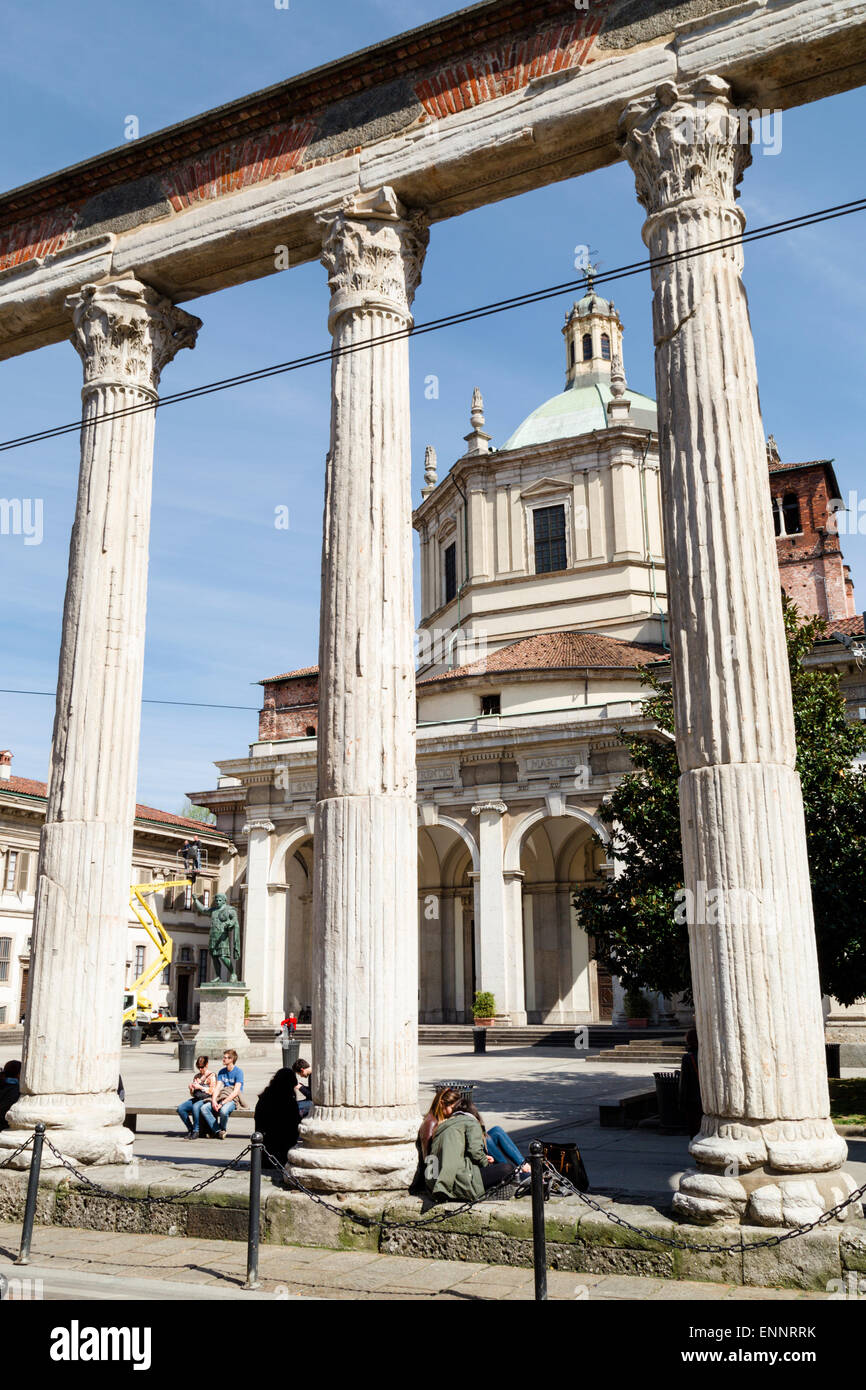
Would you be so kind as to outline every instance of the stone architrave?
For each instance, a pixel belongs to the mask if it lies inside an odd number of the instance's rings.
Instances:
[[[0,1150],[19,1146],[23,1132],[43,1120],[52,1143],[68,1158],[86,1163],[131,1162],[132,1135],[122,1126],[125,1110],[117,1092],[141,704],[155,405],[160,372],[180,348],[193,346],[200,322],[133,278],[89,286],[66,302],[73,319],[72,340],[84,363],[80,474],[64,611],[46,819],[42,832],[32,942],[32,977],[25,1027],[21,1097],[8,1113],[9,1131],[0,1136]],[[56,1162],[48,1149],[42,1162]]]
[[[314,880],[313,1109],[302,1129],[302,1144],[290,1154],[290,1164],[304,1182],[320,1190],[369,1190],[407,1187],[416,1163],[417,1103],[417,842],[408,343],[405,334],[429,236],[426,216],[403,210],[391,188],[358,198],[325,219],[323,257],[332,293],[329,323],[333,338],[331,445],[327,468],[320,638],[320,688]]]
[[[704,1120],[690,1147],[698,1169],[685,1175],[674,1206],[686,1218],[784,1224],[813,1220],[854,1188],[841,1168],[847,1152],[830,1119],[820,992],[801,791],[795,764],[793,713],[767,482],[765,447],[740,243],[689,256],[700,245],[740,235],[746,221],[736,201],[736,187],[751,157],[726,81],[709,75],[682,89],[665,82],[654,97],[630,104],[621,118],[621,144],[636,176],[638,197],[648,214],[642,235],[653,259],[656,370],[685,879]]]

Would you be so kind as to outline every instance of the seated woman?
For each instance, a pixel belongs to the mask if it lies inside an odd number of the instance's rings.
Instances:
[[[265,1165],[272,1166],[267,1152],[283,1167],[286,1162],[288,1153],[297,1143],[301,1118],[295,1092],[297,1080],[295,1071],[291,1068],[281,1068],[274,1075],[268,1085],[259,1097],[254,1114],[254,1127],[263,1135],[265,1151],[264,1159]]]
[[[512,1139],[500,1126],[486,1127],[482,1117],[468,1096],[462,1096],[459,1110],[474,1116],[482,1128],[486,1150],[495,1162],[509,1162],[516,1165],[521,1173],[530,1173],[530,1166]]]
[[[433,1132],[425,1162],[425,1180],[428,1191],[436,1201],[476,1201],[493,1187],[506,1183],[514,1176],[515,1164],[497,1162],[485,1151],[482,1126],[474,1115],[457,1110],[462,1098],[456,1090],[445,1090],[437,1097],[442,1117]]]
[[[187,1140],[195,1140],[198,1136],[200,1114],[205,1104],[212,1100],[216,1083],[214,1072],[208,1069],[208,1057],[202,1055],[196,1058],[196,1071],[192,1080],[189,1084],[189,1098],[178,1105],[177,1112],[187,1128]]]
[[[311,1073],[310,1062],[300,1057],[294,1064],[292,1069],[295,1075],[296,1097],[298,1104],[300,1116],[302,1120],[307,1118],[312,1108],[311,1091],[311,1085],[307,1083]]]

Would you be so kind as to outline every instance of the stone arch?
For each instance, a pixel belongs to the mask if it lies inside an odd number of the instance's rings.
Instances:
[[[314,835],[304,824],[280,836],[277,841],[269,864],[268,879],[269,884],[285,884],[285,868],[288,851]],[[282,877],[278,876],[282,870]]]
[[[504,854],[504,868],[506,872],[520,870],[520,854],[526,835],[535,825],[544,820],[557,818],[546,806],[527,813],[517,822],[512,831]],[[559,812],[561,816],[571,817],[586,823],[605,845],[610,845],[610,834],[600,820],[595,816],[581,808],[564,804]]]

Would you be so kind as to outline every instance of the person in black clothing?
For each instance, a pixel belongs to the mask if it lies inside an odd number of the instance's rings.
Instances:
[[[6,1063],[0,1075],[0,1130],[7,1128],[6,1113],[19,1098],[20,1094],[20,1083],[21,1061],[13,1060]]]
[[[263,1136],[265,1148],[281,1165],[285,1165],[288,1152],[297,1144],[300,1122],[300,1114],[295,1092],[297,1078],[293,1068],[281,1068],[274,1075],[265,1090],[261,1093],[254,1112],[254,1126]],[[270,1164],[265,1155],[264,1164]]]
[[[679,1097],[681,1114],[690,1136],[696,1135],[700,1129],[703,1115],[703,1111],[698,1064],[698,1036],[695,1029],[690,1029],[686,1035],[686,1051],[682,1056],[679,1083]]]

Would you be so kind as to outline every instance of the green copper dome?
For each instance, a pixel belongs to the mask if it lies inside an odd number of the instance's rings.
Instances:
[[[502,451],[516,450],[578,436],[610,427],[605,406],[611,398],[609,382],[605,380],[599,382],[575,384],[540,406],[528,416],[502,447]],[[630,422],[639,428],[657,430],[657,406],[652,399],[628,387],[625,393],[631,402]]]

